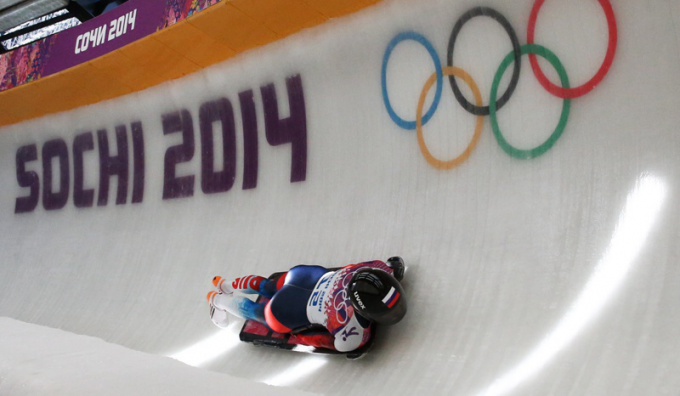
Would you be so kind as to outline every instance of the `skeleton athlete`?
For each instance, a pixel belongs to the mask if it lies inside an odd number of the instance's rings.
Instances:
[[[217,275],[212,281],[217,290],[208,293],[208,301],[211,307],[210,314],[212,320],[218,327],[225,327],[229,322],[229,314],[264,324],[274,331],[281,334],[296,333],[305,345],[345,352],[361,348],[371,337],[371,321],[383,325],[389,325],[399,322],[405,314],[407,307],[403,289],[399,282],[404,276],[404,261],[398,257],[393,257],[384,262],[378,260],[349,265],[341,268],[331,269],[319,266],[300,265],[292,268],[276,281],[253,275],[239,278],[229,283]],[[328,331],[305,337],[303,330],[321,327]],[[261,303],[255,302],[242,294],[258,294],[268,299]]]

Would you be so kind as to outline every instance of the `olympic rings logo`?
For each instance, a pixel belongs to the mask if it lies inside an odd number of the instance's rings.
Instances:
[[[348,304],[349,299],[346,290],[342,289],[340,293],[336,294],[333,299],[333,307],[336,312],[336,320],[338,324],[343,325],[349,321],[348,312],[349,305]]]
[[[474,7],[461,16],[454,26],[448,42],[447,65],[443,67],[436,51],[431,43],[422,35],[416,32],[409,31],[398,34],[388,44],[383,58],[381,79],[383,100],[389,116],[400,127],[407,130],[416,130],[421,152],[430,165],[438,169],[445,170],[454,168],[465,162],[476,148],[482,133],[485,115],[490,117],[493,133],[499,145],[509,156],[520,159],[530,159],[538,157],[549,151],[562,135],[565,130],[571,107],[571,100],[582,96],[592,91],[605,77],[613,64],[618,40],[617,24],[610,0],[598,0],[606,16],[609,34],[608,47],[604,60],[596,74],[589,81],[578,87],[570,87],[568,76],[561,62],[553,52],[535,42],[535,29],[539,12],[545,0],[536,0],[532,8],[527,29],[527,44],[521,46],[514,30],[506,18],[500,12],[488,7]],[[543,88],[553,95],[564,100],[560,118],[555,129],[545,142],[531,149],[521,149],[513,146],[504,137],[498,123],[497,112],[508,102],[518,82],[522,55],[528,55],[533,73]],[[463,26],[469,21],[478,16],[490,17],[499,23],[510,37],[513,49],[502,61],[494,77],[490,94],[489,104],[484,106],[479,88],[470,75],[461,68],[453,66],[453,58],[456,40]],[[408,40],[414,41],[427,49],[436,70],[425,83],[418,102],[415,120],[407,120],[398,115],[392,107],[387,90],[387,67],[392,53],[398,44]],[[472,140],[464,152],[452,160],[441,160],[432,155],[425,142],[423,134],[423,126],[428,123],[437,110],[442,93],[444,76],[447,76],[452,90],[457,100],[465,110],[477,117],[475,131]],[[543,73],[536,56],[546,59],[558,73],[561,86],[554,85]],[[498,98],[498,91],[503,75],[512,63],[513,71],[507,90]],[[456,78],[461,79],[472,91],[475,103],[470,103],[460,91]],[[429,109],[424,113],[425,101],[432,87],[436,83],[434,98]]]

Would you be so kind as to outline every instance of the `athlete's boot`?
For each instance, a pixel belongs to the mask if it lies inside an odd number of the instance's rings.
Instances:
[[[225,279],[219,276],[215,276],[212,281],[213,284],[215,288],[221,292],[226,294],[230,294],[233,293],[234,289],[229,283],[225,281]]]
[[[212,290],[207,296],[208,302],[215,312],[222,311],[243,319],[250,320],[255,320],[261,323],[266,323],[264,316],[264,311],[265,305],[253,301],[243,295],[231,293],[220,293]],[[213,315],[212,310],[210,315]]]
[[[210,317],[213,323],[217,326],[221,328],[226,328],[229,323],[229,315],[227,311],[216,307],[214,304],[214,299],[219,293],[212,291],[207,295],[208,302],[210,306]]]

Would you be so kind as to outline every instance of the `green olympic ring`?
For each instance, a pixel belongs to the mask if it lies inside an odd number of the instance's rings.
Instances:
[[[531,159],[540,156],[549,151],[561,136],[565,129],[570,111],[571,103],[571,99],[563,99],[563,103],[561,115],[557,126],[554,131],[546,141],[540,145],[532,149],[519,149],[508,143],[502,133],[498,124],[496,99],[498,94],[498,89],[505,70],[515,61],[514,52],[511,52],[505,57],[495,75],[492,86],[489,107],[489,111],[493,132],[500,147],[509,155],[514,158],[523,159]],[[557,56],[552,52],[543,46],[535,44],[528,44],[521,47],[521,54],[525,55],[529,54],[538,55],[548,60],[558,73],[563,89],[570,89],[569,80],[566,71]]]

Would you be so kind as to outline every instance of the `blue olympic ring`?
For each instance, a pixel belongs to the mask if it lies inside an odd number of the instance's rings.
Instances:
[[[427,123],[434,114],[439,104],[441,98],[443,82],[443,71],[441,62],[435,49],[431,43],[422,35],[416,32],[408,31],[399,34],[392,39],[387,47],[383,58],[381,79],[382,83],[382,96],[389,115],[395,123],[403,129],[412,130],[416,130],[416,120],[411,121],[405,120],[396,114],[390,102],[387,90],[387,68],[390,56],[395,47],[401,42],[407,40],[413,40],[423,45],[430,55],[434,63],[437,77],[435,96],[430,108],[423,117],[423,124]]]

